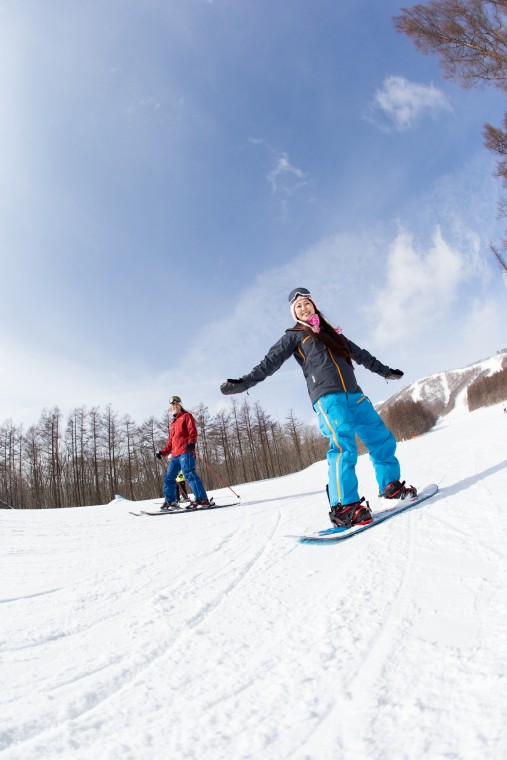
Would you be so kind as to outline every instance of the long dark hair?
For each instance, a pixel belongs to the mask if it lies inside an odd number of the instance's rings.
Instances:
[[[310,325],[306,325],[299,321],[297,322],[306,333],[325,344],[329,349],[339,356],[346,360],[349,365],[353,367],[350,349],[346,340],[343,335],[339,334],[319,310],[317,308],[315,313],[319,316],[320,324],[320,333],[313,332]]]

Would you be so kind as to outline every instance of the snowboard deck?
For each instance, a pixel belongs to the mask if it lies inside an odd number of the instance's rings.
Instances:
[[[430,484],[421,490],[415,498],[408,498],[399,502],[394,506],[373,514],[373,522],[362,525],[353,526],[350,528],[342,528],[336,527],[323,530],[314,533],[306,534],[297,537],[300,543],[325,543],[336,542],[345,540],[374,527],[399,514],[433,497],[439,490],[437,484]]]

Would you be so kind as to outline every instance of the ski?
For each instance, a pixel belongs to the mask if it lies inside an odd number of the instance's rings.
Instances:
[[[351,528],[342,528],[336,527],[323,530],[313,533],[297,536],[299,543],[323,543],[343,541],[376,526],[402,512],[406,511],[419,504],[433,497],[439,490],[437,484],[431,484],[422,489],[415,498],[408,498],[399,502],[394,506],[373,514],[373,521],[363,525],[352,526]]]
[[[115,494],[115,500],[119,502],[138,503],[134,500],[126,499],[127,498],[119,494]],[[161,498],[159,498],[161,499],[152,500],[153,505],[163,504],[165,499]],[[189,499],[188,499],[181,503],[187,503],[191,500]]]
[[[137,516],[141,516],[145,515],[150,516],[156,516],[186,513],[193,513],[229,507],[239,505],[241,502],[232,502],[234,503],[220,504],[216,504],[214,503],[208,506],[184,506],[180,508],[174,508],[166,510],[152,511],[141,510],[139,513],[131,512],[128,513]]]

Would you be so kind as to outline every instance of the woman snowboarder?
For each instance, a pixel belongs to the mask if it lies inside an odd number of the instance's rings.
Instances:
[[[372,517],[368,502],[359,497],[358,484],[355,468],[358,456],[355,435],[359,436],[367,448],[374,466],[380,494],[389,499],[403,498],[416,495],[416,489],[400,480],[400,466],[395,454],[396,444],[394,437],[359,386],[355,377],[352,360],[388,380],[399,380],[403,375],[402,370],[389,368],[343,335],[340,328],[334,328],[318,309],[312,296],[306,288],[299,287],[289,293],[289,303],[296,325],[288,329],[279,341],[273,345],[264,358],[251,372],[238,379],[229,379],[221,385],[221,392],[226,395],[244,392],[277,371],[290,356],[294,357],[303,370],[313,408],[317,412],[320,430],[329,439],[328,462],[328,495],[331,508],[329,515],[331,522],[340,528],[372,522]]]

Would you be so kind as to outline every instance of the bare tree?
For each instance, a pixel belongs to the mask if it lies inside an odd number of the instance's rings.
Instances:
[[[507,287],[507,261],[504,256],[502,256],[495,246],[491,245],[491,250],[498,264],[506,285]],[[507,239],[504,238],[503,244],[504,248],[507,248]]]
[[[44,469],[45,479],[49,481],[49,489],[46,493],[48,498],[45,506],[62,507],[62,479],[61,475],[62,467],[61,433],[61,413],[57,406],[51,412],[43,411],[39,425],[41,444],[45,465]]]
[[[0,427],[0,499],[10,505],[15,505],[20,502],[23,496],[23,474],[22,470],[23,456],[23,437],[22,428],[15,426],[13,422],[10,420]]]
[[[127,414],[122,418],[121,423],[124,432],[124,436],[126,447],[125,473],[122,472],[121,480],[125,483],[125,487],[130,499],[134,499],[134,484],[138,479],[135,453],[136,449],[136,427],[131,417]]]
[[[270,444],[276,466],[275,474],[280,476],[285,473],[284,460],[284,435],[279,422],[272,422],[269,424]]]
[[[211,425],[211,417],[207,406],[201,402],[193,413],[199,433],[198,447],[201,456],[207,461],[211,457],[210,445],[208,441],[208,436]]]
[[[101,415],[98,407],[93,407],[90,411],[89,415],[90,425],[90,433],[91,455],[93,470],[93,474],[94,494],[93,501],[99,505],[102,501],[102,492],[101,483],[102,479],[101,474],[101,457],[102,453],[101,448]]]
[[[136,451],[136,456],[140,470],[139,484],[136,492],[138,496],[148,498],[150,495],[159,493],[161,485],[161,462],[155,457],[155,453],[164,445],[167,439],[168,423],[167,413],[162,421],[151,417],[143,423],[139,431],[138,444]]]
[[[287,419],[286,428],[292,441],[294,451],[297,456],[297,464],[300,470],[304,467],[301,442],[302,423],[295,418],[292,408],[286,418]]]
[[[250,465],[249,469],[249,480],[255,479],[256,480],[262,477],[258,459],[258,454],[253,427],[253,423],[250,406],[245,399],[240,411],[240,424],[243,436],[246,436],[246,441],[248,454],[247,459]]]
[[[507,0],[432,0],[423,4],[417,4],[409,8],[402,8],[402,14],[393,18],[396,30],[410,37],[417,49],[426,54],[438,54],[444,76],[468,88],[490,84],[503,92],[507,92]],[[498,157],[496,174],[502,179],[503,185],[507,188],[507,116],[504,116],[502,127],[485,124],[483,134],[486,147]],[[506,202],[500,202],[499,207],[500,215],[507,216]],[[507,249],[507,236],[502,242],[503,248]],[[501,263],[505,268],[505,261],[500,258]]]
[[[255,431],[258,441],[258,447],[262,455],[262,459],[266,475],[270,479],[274,474],[274,466],[270,443],[269,444],[268,432],[270,428],[271,422],[269,415],[265,412],[258,401],[254,404],[255,424]]]
[[[438,53],[441,57],[441,64],[444,75],[449,79],[459,81],[463,86],[469,88],[488,81],[501,90],[507,91],[507,32],[504,25],[507,8],[506,0],[433,0],[424,4],[417,4],[410,8],[403,8],[400,16],[393,17],[396,30],[410,36],[416,47],[424,53]]]
[[[241,476],[236,479],[241,479],[246,483],[248,479],[246,471],[246,463],[243,448],[243,443],[238,416],[238,400],[232,397],[232,415],[231,422],[233,425],[232,432],[239,457],[239,465]]]
[[[69,471],[68,475],[69,485],[69,496],[73,504],[80,505],[86,503],[87,494],[86,481],[86,442],[87,434],[86,430],[87,414],[85,407],[81,407],[73,411],[68,419],[66,431],[66,443]]]
[[[119,463],[123,453],[122,449],[123,439],[122,432],[118,422],[118,416],[117,412],[113,411],[111,404],[108,404],[103,418],[103,424],[105,428],[106,442],[106,450],[108,457],[108,479],[111,499],[119,491]]]
[[[24,445],[24,457],[26,464],[25,476],[27,484],[29,495],[26,505],[21,504],[16,506],[28,506],[34,508],[40,508],[44,507],[44,496],[45,492],[44,475],[44,469],[39,431],[37,427],[33,424],[28,430],[25,436]]]

